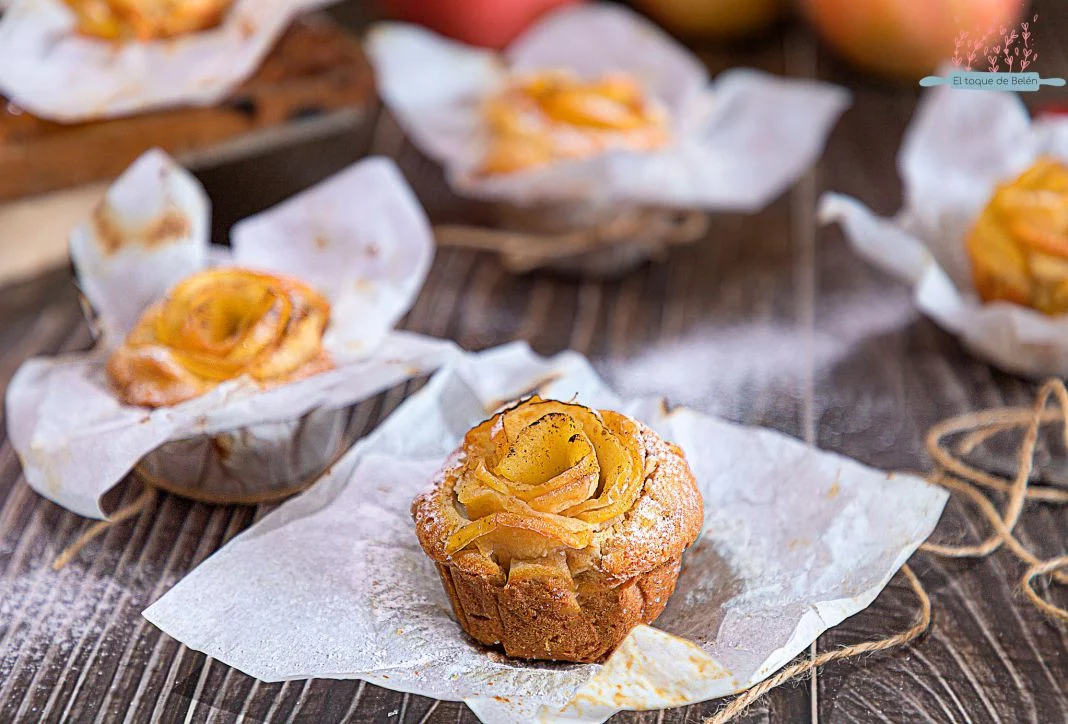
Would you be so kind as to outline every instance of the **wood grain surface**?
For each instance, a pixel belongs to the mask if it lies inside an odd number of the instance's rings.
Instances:
[[[919,94],[914,88],[878,85],[837,64],[805,31],[789,25],[735,48],[698,48],[713,72],[739,63],[800,77],[821,77],[850,87],[856,95],[819,165],[784,196],[757,215],[715,215],[706,241],[675,250],[664,264],[647,266],[611,283],[547,275],[511,276],[488,254],[454,250],[439,252],[423,292],[402,325],[409,330],[454,339],[471,350],[525,338],[542,354],[577,348],[622,392],[655,392],[734,420],[770,427],[885,469],[926,469],[922,437],[932,422],[963,411],[1030,401],[1035,386],[991,370],[913,309],[908,291],[852,255],[837,229],[816,227],[813,204],[824,189],[847,191],[886,214],[901,204],[894,156]],[[182,646],[147,623],[139,612],[226,541],[263,515],[268,508],[212,507],[164,495],[137,520],[113,528],[57,574],[48,565],[90,523],[38,497],[22,480],[17,459],[6,440],[0,443],[0,722],[219,722],[252,721],[429,723],[476,721],[463,705],[397,693],[355,681],[313,680],[266,685]],[[1020,568],[1007,553],[979,561],[946,561],[919,553],[912,564],[933,597],[933,629],[911,647],[825,668],[816,676],[772,692],[742,717],[742,722],[1068,722],[1068,631],[1045,620],[1015,590]],[[396,157],[436,221],[477,222],[486,211],[447,192],[439,169],[409,146],[388,116],[378,111],[360,130],[200,174],[216,205],[214,229],[218,241],[235,220],[263,208],[371,152]],[[28,356],[83,349],[90,341],[66,270],[0,291],[0,386]],[[916,605],[906,584],[897,578],[870,608],[821,636],[814,649],[822,651],[907,628]],[[1036,33],[1043,75],[1068,75],[1068,2],[1036,2],[1042,18]],[[1044,557],[1064,552],[1068,510],[1029,506],[1018,529],[1022,541]],[[417,380],[360,405],[357,422],[368,431],[421,383]],[[977,515],[953,501],[936,536],[951,542],[983,532]],[[618,714],[614,722],[698,722],[721,705],[708,702],[674,711]],[[364,16],[357,4],[346,4],[339,14],[355,24]],[[1029,101],[1057,99],[1045,91]]]

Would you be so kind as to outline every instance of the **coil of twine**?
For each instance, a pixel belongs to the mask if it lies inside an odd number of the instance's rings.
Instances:
[[[708,216],[702,211],[679,211],[641,208],[623,210],[613,217],[578,229],[555,232],[445,224],[435,226],[434,231],[437,243],[441,246],[493,252],[498,253],[504,266],[513,273],[522,273],[560,261],[577,258],[595,251],[608,250],[619,245],[641,246],[651,256],[671,246],[690,243],[702,239],[709,226]]]
[[[1021,589],[1031,603],[1049,618],[1063,624],[1068,623],[1068,611],[1047,601],[1034,589],[1033,582],[1038,576],[1049,575],[1053,583],[1068,584],[1068,559],[1068,554],[1042,560],[1021,543],[1013,532],[1027,502],[1058,505],[1068,503],[1068,490],[1050,485],[1034,485],[1031,481],[1042,424],[1057,423],[1061,424],[1064,443],[1068,449],[1068,390],[1060,379],[1051,379],[1044,383],[1033,406],[1029,408],[1001,408],[966,414],[945,420],[933,426],[926,437],[926,447],[937,467],[927,480],[968,499],[992,527],[992,533],[978,544],[950,545],[927,542],[919,550],[934,555],[956,558],[983,558],[1004,547],[1027,566],[1020,582]],[[906,645],[923,634],[930,627],[932,609],[928,594],[907,564],[901,570],[919,601],[919,611],[915,622],[908,630],[883,639],[855,644],[827,652],[784,668],[775,675],[741,693],[714,715],[706,720],[704,724],[727,724],[768,691],[829,663]],[[1016,455],[1016,472],[1012,480],[978,469],[963,459],[995,435],[1023,427],[1024,437]],[[983,490],[1008,496],[1002,511]],[[955,436],[963,436],[954,451],[949,448],[947,440]],[[1051,400],[1058,406],[1054,409],[1047,409]]]

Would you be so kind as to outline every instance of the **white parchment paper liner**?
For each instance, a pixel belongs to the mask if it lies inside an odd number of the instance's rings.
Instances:
[[[328,3],[323,0],[236,0],[218,27],[157,41],[115,43],[76,34],[75,16],[62,0],[13,0],[0,21],[0,92],[15,104],[43,118],[66,122],[121,116],[174,105],[214,105],[256,70],[284,29],[297,14]]]
[[[710,87],[706,69],[698,58],[650,22],[621,6],[594,3],[554,11],[519,38],[501,55],[456,43],[414,25],[386,23],[374,28],[367,43],[381,96],[411,139],[426,153],[443,164],[453,187],[464,193],[525,203],[547,201],[630,202],[661,206],[757,211],[778,195],[815,161],[834,122],[850,101],[846,90],[825,83],[784,79],[748,69],[723,72]],[[556,163],[540,169],[479,179],[470,174],[482,159],[486,142],[479,105],[482,99],[504,85],[510,72],[539,69],[570,69],[582,77],[596,77],[610,71],[626,71],[638,77],[671,114],[675,140],[671,146],[651,153],[616,151],[588,159]]]
[[[311,490],[287,503],[221,549],[145,612],[149,620],[188,646],[268,682],[311,677],[358,678],[393,689],[467,702],[483,721],[500,724],[565,717],[600,723],[617,710],[671,707],[730,694],[764,678],[807,647],[821,632],[866,607],[937,524],[947,493],[913,477],[884,473],[769,430],[739,426],[683,408],[667,411],[658,399],[622,400],[605,386],[582,355],[569,351],[547,360],[534,355],[524,343],[516,343],[463,357],[439,373],[353,449]],[[536,389],[548,397],[626,411],[684,448],[705,499],[705,530],[685,556],[677,590],[655,627],[637,627],[605,665],[532,665],[487,652],[460,632],[434,566],[417,543],[408,508],[465,432],[503,402]]]
[[[927,92],[908,131],[897,161],[904,185],[905,207],[892,219],[878,217],[857,200],[840,194],[826,193],[820,203],[820,219],[839,222],[853,248],[868,261],[913,287],[916,305],[946,330],[954,334],[977,355],[1006,371],[1027,376],[1068,375],[1068,315],[1051,316],[1008,302],[982,303],[974,289],[965,244],[969,229],[1000,183],[1013,179],[1043,154],[1068,160],[1068,121],[1061,118],[1032,122],[1022,101],[1013,93],[961,90],[944,87]]]
[[[391,329],[416,298],[433,256],[432,234],[423,211],[394,164],[384,157],[365,160],[271,209],[236,224],[232,234],[233,251],[209,248],[209,203],[198,181],[159,150],[143,154],[108,191],[105,202],[110,230],[91,220],[72,232],[71,253],[80,286],[98,314],[101,340],[91,352],[27,360],[13,377],[6,395],[8,434],[29,483],[39,493],[82,516],[105,517],[100,500],[146,454],[165,442],[262,423],[290,420],[316,408],[341,408],[436,367],[456,348],[447,342]],[[105,371],[106,358],[150,303],[162,297],[175,282],[209,264],[209,254],[218,263],[233,263],[299,277],[329,296],[333,310],[323,344],[336,363],[331,371],[263,391],[246,377],[226,382],[204,395],[172,407],[153,409],[123,405],[110,388]],[[163,219],[179,234],[146,246],[143,237]],[[117,234],[122,245],[116,252],[106,250]]]

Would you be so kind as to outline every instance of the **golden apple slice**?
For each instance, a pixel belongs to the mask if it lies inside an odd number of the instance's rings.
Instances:
[[[553,159],[551,142],[542,136],[525,136],[519,137],[508,136],[493,143],[484,158],[481,167],[481,172],[487,174],[507,174],[547,164]]]
[[[1029,189],[1050,191],[1059,194],[1068,193],[1068,167],[1061,161],[1052,157],[1046,156],[1040,158],[1029,168],[1019,176],[1012,186]]]
[[[578,422],[567,415],[559,412],[550,412],[519,431],[508,452],[496,466],[495,473],[509,480],[527,487],[539,485],[573,467],[593,451]]]
[[[591,85],[593,92],[610,99],[633,108],[639,108],[643,105],[642,90],[639,84],[629,76],[621,73],[608,74],[598,82]]]
[[[504,430],[509,441],[516,440],[521,430],[527,427],[537,420],[550,413],[560,413],[573,418],[580,424],[583,430],[590,434],[595,429],[603,428],[604,424],[597,412],[581,405],[550,400],[543,400],[535,395],[526,402],[503,413],[504,417]]]
[[[541,102],[542,108],[546,115],[557,122],[575,126],[582,126],[610,130],[631,130],[641,127],[645,122],[645,118],[628,105],[610,97],[603,95],[588,87],[579,87],[563,89],[551,94]]]
[[[603,415],[607,428],[604,435],[592,438],[601,464],[601,487],[599,496],[564,511],[564,515],[571,516],[592,523],[605,522],[627,511],[640,493],[644,482],[644,451],[636,444],[639,439],[637,424],[620,414],[606,411]],[[635,442],[629,446],[623,440]]]
[[[1042,226],[1031,219],[1022,219],[1009,225],[1010,232],[1016,240],[1027,248],[1048,254],[1061,257],[1068,257],[1068,234],[1060,230]]]
[[[250,368],[248,372],[255,380],[268,380],[291,373],[319,353],[322,337],[329,320],[326,314],[317,307],[295,320],[292,320],[271,354],[266,356],[263,361]]]
[[[503,535],[494,539],[497,545],[514,550],[520,547],[542,546],[547,543],[520,532],[548,539],[568,548],[582,548],[589,544],[592,532],[589,526],[580,521],[547,514],[520,514],[509,512],[497,512],[474,521],[464,526],[451,535],[444,546],[446,554],[451,554],[496,531],[502,531]]]
[[[1025,305],[1030,304],[1032,281],[1028,274],[1027,259],[1021,249],[1001,227],[984,214],[976,224],[967,240],[967,249],[971,257],[974,283],[981,296],[987,301],[1002,300]]]

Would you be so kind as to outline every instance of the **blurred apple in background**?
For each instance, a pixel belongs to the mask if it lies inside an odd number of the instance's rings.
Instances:
[[[579,0],[384,0],[383,4],[388,14],[393,18],[423,25],[441,34],[468,44],[497,49],[503,48],[540,17],[551,9],[564,5],[575,4]]]
[[[1015,25],[1027,8],[1027,0],[800,0],[800,6],[822,39],[846,59],[865,69],[884,76],[905,79],[917,79],[935,70],[939,64],[953,57],[955,41],[962,30],[976,39],[983,37],[991,27],[997,34],[1001,27]],[[977,57],[975,70],[984,70],[986,63]],[[993,42],[1001,36],[991,36]]]
[[[782,15],[786,4],[785,0],[632,0],[633,4],[672,33],[685,38],[704,38],[727,39],[750,35],[768,26]]]

